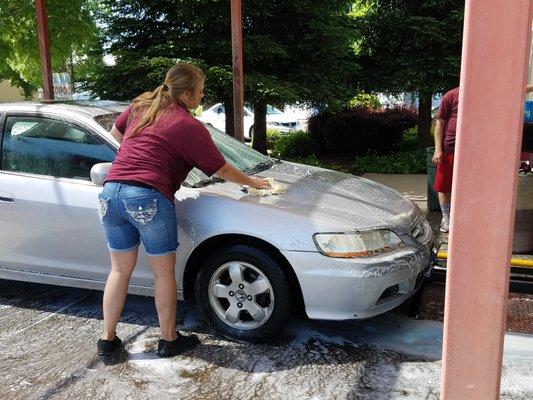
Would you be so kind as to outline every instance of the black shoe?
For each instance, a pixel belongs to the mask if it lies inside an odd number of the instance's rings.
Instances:
[[[181,353],[191,349],[198,345],[200,342],[196,335],[184,336],[177,332],[177,338],[173,341],[169,341],[162,339],[159,340],[157,353],[159,357],[170,357]]]
[[[97,344],[98,354],[101,356],[109,356],[120,348],[122,347],[122,341],[116,335],[115,337],[112,341],[101,339],[98,340]]]

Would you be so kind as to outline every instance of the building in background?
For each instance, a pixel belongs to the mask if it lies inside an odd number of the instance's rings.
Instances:
[[[11,85],[10,80],[0,80],[0,102],[6,102],[21,101],[25,99],[20,88]],[[32,100],[37,100],[37,95],[35,94],[32,98]]]

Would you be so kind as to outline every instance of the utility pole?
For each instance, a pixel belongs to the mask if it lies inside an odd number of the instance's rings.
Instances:
[[[54,96],[52,78],[52,74],[50,50],[50,44],[48,34],[47,16],[45,0],[36,0],[35,4],[36,8],[37,23],[38,29],[38,38],[40,55],[43,86],[43,100],[53,100]]]
[[[533,4],[528,0],[466,0],[458,117],[455,149],[446,291],[444,324],[441,391],[440,398],[444,400],[499,399],[509,280],[509,261],[513,240],[518,172],[523,124],[523,108],[529,56]]]
[[[232,43],[233,80],[233,93],[234,115],[234,130],[235,138],[243,143],[244,140],[244,132],[243,121],[244,107],[243,84],[243,57],[242,34],[242,7],[241,0],[231,0],[231,21]]]

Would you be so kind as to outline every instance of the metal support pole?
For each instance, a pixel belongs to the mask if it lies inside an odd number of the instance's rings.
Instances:
[[[244,107],[243,84],[243,57],[242,34],[242,7],[241,0],[231,0],[231,21],[232,43],[233,84],[234,121],[234,126],[235,138],[243,143],[244,139],[243,122]]]
[[[48,34],[47,16],[45,0],[36,0],[35,4],[36,8],[36,12],[38,29],[38,36],[41,64],[43,87],[43,100],[53,100],[54,96],[52,78],[52,74],[50,50],[50,46]]]
[[[518,171],[523,121],[523,109],[528,62],[531,25],[530,0],[501,1],[497,0],[467,0],[466,5],[458,118],[453,179],[448,271],[446,286],[441,399],[499,399],[509,279],[508,263],[512,246]]]

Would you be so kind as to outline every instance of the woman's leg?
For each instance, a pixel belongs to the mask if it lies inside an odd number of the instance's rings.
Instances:
[[[102,339],[109,340],[113,340],[115,336],[116,327],[120,317],[124,304],[131,275],[136,264],[138,252],[137,246],[134,250],[123,252],[110,252],[111,256],[111,270],[107,280],[104,292],[103,301],[104,329]]]
[[[155,302],[159,320],[161,332],[161,336],[163,340],[171,341],[176,339],[176,318],[177,296],[177,289],[174,271],[176,257],[175,252],[160,256],[150,256],[150,261],[154,274]]]

